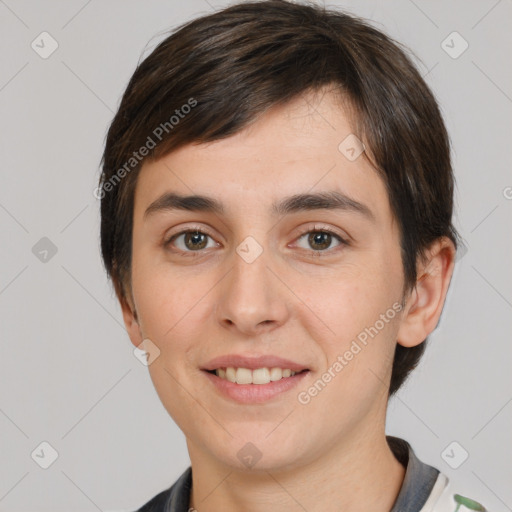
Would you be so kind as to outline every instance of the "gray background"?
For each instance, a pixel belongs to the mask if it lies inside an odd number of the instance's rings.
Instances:
[[[146,367],[140,363],[125,332],[119,308],[102,269],[99,252],[99,201],[93,197],[105,133],[124,89],[143,51],[145,56],[171,27],[229,3],[203,0],[175,1],[78,0],[60,1],[0,0],[0,153],[1,157],[0,222],[2,236],[0,286],[1,339],[0,350],[0,511],[58,511],[132,510],[171,484],[189,464],[183,436],[166,413],[155,392]],[[420,458],[437,467],[460,484],[458,488],[495,511],[512,510],[512,483],[511,289],[512,202],[511,147],[512,74],[510,65],[512,4],[511,0],[451,1],[394,0],[329,2],[374,21],[376,25],[410,47],[421,60],[418,64],[439,99],[452,138],[457,182],[457,225],[469,246],[457,267],[442,320],[422,362],[409,383],[390,404],[387,432],[410,440]],[[45,60],[31,48],[32,41],[50,49],[50,40],[37,37],[45,30],[58,42],[58,49]],[[47,470],[40,467],[51,455],[43,440],[58,452],[58,458]],[[455,59],[465,42],[451,32],[457,31],[470,47]],[[462,459],[465,449],[470,455],[456,470]],[[46,236],[58,250],[54,255],[48,242]]]

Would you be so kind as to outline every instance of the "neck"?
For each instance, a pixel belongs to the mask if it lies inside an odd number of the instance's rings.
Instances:
[[[265,470],[247,472],[222,464],[206,455],[188,440],[193,473],[193,484],[190,506],[200,512],[211,512],[215,511],[232,512],[243,510],[249,512],[293,510],[360,512],[370,510],[377,512],[389,512],[397,497],[405,475],[405,469],[394,456],[388,445],[383,428],[379,432],[363,433],[347,437],[307,464],[285,469]]]

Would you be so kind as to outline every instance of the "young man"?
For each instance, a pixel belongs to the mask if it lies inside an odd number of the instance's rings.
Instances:
[[[140,511],[373,511],[377,512],[485,510],[479,503],[456,494],[445,475],[418,460],[407,441],[385,435],[386,404],[418,362],[428,336],[438,324],[453,270],[457,238],[452,222],[453,181],[448,138],[436,101],[405,53],[390,38],[356,18],[315,6],[274,0],[238,4],[188,23],[166,39],[136,68],[107,136],[100,187],[102,252],[108,274],[112,278],[132,344],[147,352],[150,374],[162,403],[186,436],[192,466],[171,487],[151,499]]]

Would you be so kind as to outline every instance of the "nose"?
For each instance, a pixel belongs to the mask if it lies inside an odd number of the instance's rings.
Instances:
[[[254,246],[244,246],[242,243],[233,255],[233,266],[217,291],[218,297],[216,312],[218,321],[226,328],[248,336],[253,336],[265,334],[277,328],[285,323],[289,315],[287,291],[286,287],[278,276],[277,265],[273,264],[271,254],[266,249],[254,259],[250,252],[256,250]]]

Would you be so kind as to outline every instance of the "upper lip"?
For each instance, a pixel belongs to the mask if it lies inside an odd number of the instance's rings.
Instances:
[[[290,369],[291,371],[298,372],[308,369],[305,365],[283,358],[272,355],[266,355],[254,356],[230,354],[217,357],[206,363],[202,368],[204,370],[211,371],[220,368],[225,368],[230,367],[239,368],[256,369],[265,367],[270,368],[277,367],[283,369]]]

